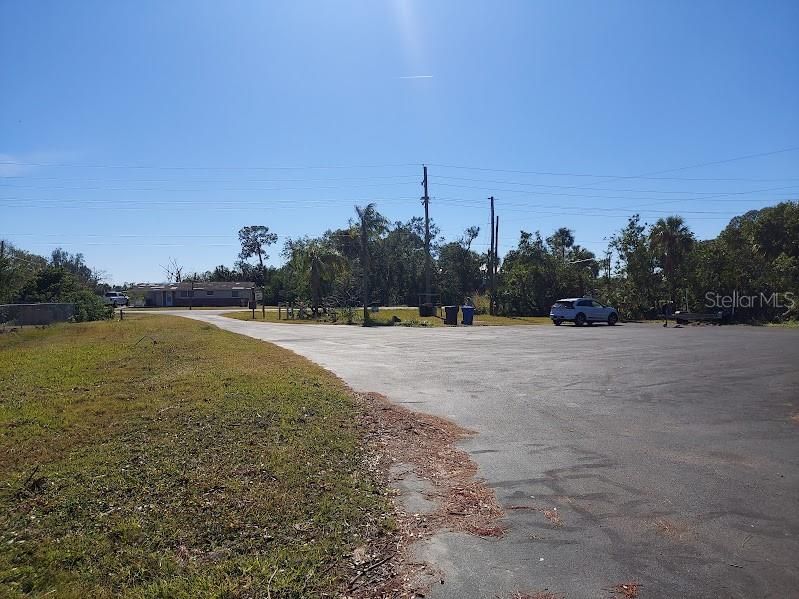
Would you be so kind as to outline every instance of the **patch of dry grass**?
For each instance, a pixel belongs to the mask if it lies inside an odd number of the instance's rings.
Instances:
[[[612,592],[617,596],[624,599],[638,599],[640,594],[641,586],[638,582],[627,582],[625,583],[621,583],[613,587]]]
[[[431,483],[432,490],[428,498],[435,502],[435,510],[426,514],[409,514],[399,511],[397,518],[400,534],[396,545],[384,551],[398,555],[399,559],[382,564],[382,571],[372,571],[375,583],[352,596],[367,598],[380,597],[413,597],[418,590],[419,572],[428,569],[428,564],[410,564],[406,560],[409,544],[445,530],[463,532],[485,537],[500,537],[506,531],[499,521],[503,513],[491,488],[475,478],[477,467],[465,452],[456,447],[456,442],[472,433],[446,420],[429,415],[413,412],[390,402],[378,394],[363,395],[365,424],[380,461],[380,470],[387,472],[392,464],[402,464],[411,466],[415,475]]]

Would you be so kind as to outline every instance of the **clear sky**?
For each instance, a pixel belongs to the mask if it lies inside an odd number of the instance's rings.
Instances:
[[[799,101],[799,2],[680,2],[445,1],[271,2],[128,1],[37,2],[0,0],[0,236],[25,249],[45,254],[57,246],[80,252],[114,282],[160,280],[170,256],[193,272],[236,260],[238,228],[263,223],[282,236],[314,235],[347,222],[355,205],[372,201],[393,221],[421,214],[421,164],[430,164],[431,214],[447,237],[455,238],[469,225],[482,226],[477,250],[488,247],[488,195],[497,196],[501,252],[516,244],[520,229],[548,234],[560,225],[575,229],[577,242],[598,253],[634,211],[650,222],[669,213],[681,213],[700,239],[715,236],[733,215],[799,196],[799,149]]]

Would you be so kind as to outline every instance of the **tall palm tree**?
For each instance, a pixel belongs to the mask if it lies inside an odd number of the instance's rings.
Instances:
[[[364,326],[368,325],[368,307],[370,298],[369,279],[370,261],[369,246],[369,242],[372,235],[379,234],[384,231],[387,223],[386,219],[377,211],[375,203],[370,203],[365,206],[355,206],[358,222],[360,241],[360,256],[361,266],[363,273],[362,286],[363,318]]]
[[[314,317],[318,317],[322,296],[322,286],[323,280],[346,266],[346,259],[335,249],[317,239],[305,239],[288,240],[284,252],[295,272],[302,276],[307,275],[311,297],[312,312]]]
[[[693,234],[680,216],[671,216],[664,218],[660,218],[652,227],[649,234],[649,244],[664,275],[671,301],[674,297],[676,289],[676,275],[679,271],[685,259],[693,246],[694,240]]]
[[[310,270],[310,283],[313,315],[318,316],[321,303],[321,294],[322,278],[326,275],[342,267],[347,262],[342,256],[333,250],[319,247],[311,247],[308,252],[308,259]]]
[[[567,250],[572,247],[575,241],[573,231],[565,227],[561,227],[554,232],[553,235],[547,238],[547,242],[560,256],[561,260],[565,260]]]

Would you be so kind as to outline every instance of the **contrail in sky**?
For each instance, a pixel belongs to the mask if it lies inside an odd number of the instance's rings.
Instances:
[[[410,76],[400,76],[399,79],[426,79],[433,78],[433,75],[414,75]]]

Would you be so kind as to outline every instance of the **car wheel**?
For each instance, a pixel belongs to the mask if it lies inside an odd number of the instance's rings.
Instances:
[[[586,318],[585,314],[581,313],[580,313],[576,315],[575,320],[575,326],[579,326],[577,327],[583,326],[586,322]]]
[[[560,326],[562,324],[562,320],[558,319],[555,319],[553,322],[555,326]]]
[[[615,313],[611,313],[608,317],[608,321],[607,321],[609,326],[615,326],[618,321],[618,315]]]

